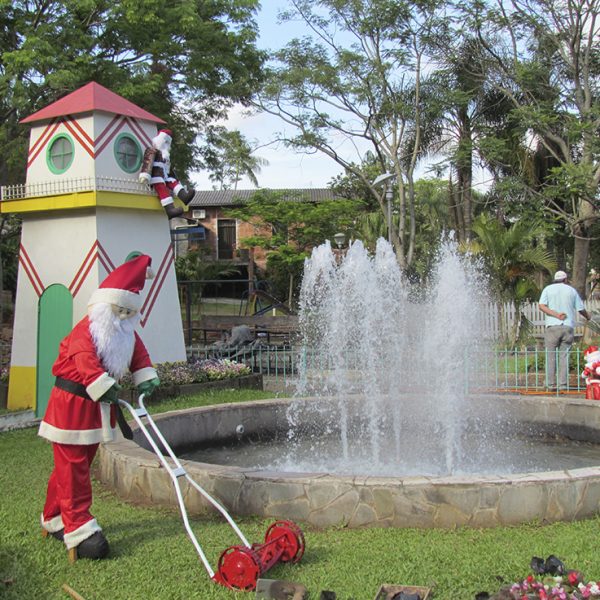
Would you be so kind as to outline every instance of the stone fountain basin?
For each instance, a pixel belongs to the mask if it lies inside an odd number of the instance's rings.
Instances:
[[[251,515],[304,522],[320,528],[334,525],[352,527],[378,526],[383,527],[453,528],[458,526],[491,527],[539,520],[544,522],[567,521],[590,517],[600,512],[600,466],[567,470],[492,476],[398,477],[354,476],[314,473],[276,472],[181,460],[189,475],[233,515]],[[291,399],[258,401],[196,408],[161,414],[153,417],[163,435],[174,448],[188,447],[199,442],[231,440],[238,425],[243,424],[246,435],[286,429],[286,411]],[[134,441],[121,440],[101,445],[96,470],[97,477],[126,501],[165,507],[179,507],[170,477],[149,447],[142,433],[135,430]],[[481,395],[476,401],[487,410],[511,410],[513,417],[523,422],[557,427],[573,439],[600,442],[600,401],[561,398]],[[180,478],[188,514],[208,514],[215,511],[184,478]]]

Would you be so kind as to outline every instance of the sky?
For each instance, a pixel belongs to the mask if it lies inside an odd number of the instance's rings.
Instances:
[[[281,145],[268,145],[273,139],[276,132],[290,127],[277,117],[265,114],[247,115],[247,109],[237,107],[230,111],[229,119],[221,124],[231,130],[239,129],[253,148],[257,148],[254,155],[267,160],[269,164],[262,167],[260,173],[256,173],[259,186],[274,189],[325,188],[334,177],[343,174],[343,169],[329,157],[321,153],[308,154],[295,152]],[[258,47],[262,49],[278,49],[295,37],[301,37],[308,31],[301,21],[278,23],[278,14],[289,6],[288,0],[262,0],[257,19],[259,30]],[[215,184],[209,180],[208,173],[202,171],[190,174],[195,189],[213,189]],[[489,174],[475,165],[474,176],[474,187],[482,192],[489,186]],[[238,189],[254,189],[253,184],[245,177],[238,183]],[[347,147],[346,157],[356,162],[360,159],[355,150]],[[430,176],[427,164],[417,169],[417,176]],[[335,150],[344,155],[344,143],[341,142]]]
[[[274,116],[264,114],[260,115],[248,116],[241,107],[231,110],[228,121],[221,123],[230,130],[239,129],[253,147],[259,147],[254,154],[268,161],[268,165],[262,167],[257,176],[259,187],[276,188],[325,188],[331,179],[342,172],[342,168],[331,159],[322,154],[299,154],[280,146],[263,146],[272,140],[275,133],[285,127],[284,122]],[[288,3],[284,0],[262,0],[262,6],[257,18],[260,34],[258,46],[263,49],[272,49],[284,46],[290,40],[303,34],[302,26],[298,23],[277,24],[277,16],[280,10],[286,8]],[[191,173],[192,181],[196,189],[212,189],[214,184],[210,181],[206,172]],[[254,187],[246,177],[238,185],[238,189],[248,189]]]

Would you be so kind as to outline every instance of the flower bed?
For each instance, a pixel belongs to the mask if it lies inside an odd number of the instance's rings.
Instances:
[[[151,400],[154,401],[186,394],[191,394],[208,389],[239,388],[243,387],[247,388],[262,389],[262,375],[251,374],[251,369],[247,366],[228,359],[208,359],[191,362],[174,362],[160,363],[156,367],[161,384],[157,391],[152,395]],[[123,389],[121,393],[124,399],[132,401],[137,400],[137,393],[132,383],[131,376],[127,374],[122,381]]]
[[[545,560],[533,556],[531,563],[533,574],[528,575],[524,580],[515,583],[498,594],[491,597],[486,593],[478,594],[477,598],[495,600],[571,600],[600,599],[600,581],[585,581],[583,574],[579,570],[567,569],[563,563],[552,554]]]

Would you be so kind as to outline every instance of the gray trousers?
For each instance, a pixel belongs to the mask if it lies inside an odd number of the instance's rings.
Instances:
[[[548,388],[556,385],[560,388],[566,388],[568,381],[568,352],[572,345],[574,340],[574,328],[569,326],[554,326],[546,327],[545,332],[546,362],[546,384]],[[557,362],[558,364],[558,379],[556,372]]]

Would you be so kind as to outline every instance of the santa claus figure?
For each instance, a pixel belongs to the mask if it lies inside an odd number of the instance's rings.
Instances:
[[[585,365],[582,376],[586,381],[586,399],[600,400],[600,350],[595,346],[589,346],[584,352]]]
[[[71,561],[81,558],[103,558],[108,554],[109,545],[98,523],[91,513],[92,495],[90,476],[90,466],[100,443],[113,440],[116,418],[128,428],[118,405],[119,380],[126,372],[130,371],[138,392],[150,395],[160,383],[144,345],[134,329],[138,321],[141,304],[140,292],[150,271],[151,257],[139,254],[115,269],[92,295],[88,304],[88,313],[60,343],[58,358],[51,369],[57,380],[51,392],[46,412],[39,429],[39,435],[53,442],[54,468],[49,479],[46,499],[41,519],[43,536],[51,535],[65,543]]]
[[[183,209],[174,205],[174,195],[187,205],[194,196],[194,190],[187,190],[177,179],[171,169],[170,154],[172,139],[172,131],[167,129],[162,129],[152,140],[152,147],[146,149],[144,155],[139,179],[140,183],[145,183],[151,185],[158,196],[163,207],[169,219],[183,215]]]

